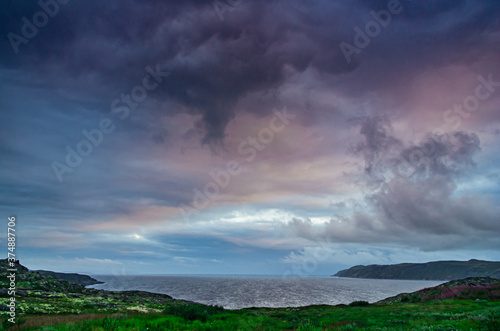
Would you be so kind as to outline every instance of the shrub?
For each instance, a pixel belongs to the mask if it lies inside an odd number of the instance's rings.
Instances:
[[[186,320],[192,321],[199,320],[205,323],[209,316],[217,314],[223,312],[224,308],[219,306],[201,305],[170,305],[165,307],[164,313],[169,315],[181,317]]]
[[[365,301],[354,301],[349,304],[349,306],[353,307],[358,306],[368,306],[369,304],[369,302]]]

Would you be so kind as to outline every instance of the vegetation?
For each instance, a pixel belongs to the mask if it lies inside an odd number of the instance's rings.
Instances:
[[[418,280],[453,280],[462,279],[470,277],[483,277],[500,278],[500,262],[494,262],[475,260],[467,261],[440,261],[416,264],[412,263],[408,263],[392,265],[379,265],[357,266],[337,272],[334,276],[341,277],[359,278],[380,279],[395,279]]]
[[[432,288],[425,289],[411,293],[405,293],[380,301],[380,303],[387,304],[406,302],[422,302],[431,301],[454,300],[486,300],[500,301],[500,280],[489,278],[481,278],[474,277],[470,278],[448,282]]]
[[[224,310],[222,307],[218,306],[200,305],[197,304],[193,305],[181,306],[179,305],[175,306],[171,305],[165,307],[164,312],[165,314],[180,317],[188,321],[193,321],[197,320],[205,322],[210,318],[208,317],[224,312]]]
[[[21,315],[44,314],[84,314],[129,312],[152,313],[158,313],[163,311],[166,305],[189,305],[194,303],[174,299],[168,295],[139,291],[110,291],[90,289],[78,284],[71,283],[48,275],[43,275],[36,271],[30,271],[19,263],[16,267],[16,312]],[[6,315],[8,309],[6,305],[10,297],[8,292],[7,265],[6,260],[0,260],[0,316]]]
[[[475,278],[451,282],[435,287],[409,294],[405,294],[373,304],[363,301],[356,301],[348,305],[326,306],[313,306],[297,308],[257,308],[237,310],[227,310],[217,306],[209,306],[173,299],[166,295],[137,291],[116,292],[90,289],[52,277],[33,272],[19,265],[18,270],[18,285],[22,295],[16,295],[17,316],[15,325],[7,321],[7,312],[3,308],[10,298],[4,293],[0,293],[0,329],[19,330],[203,330],[496,330],[500,330],[500,281],[487,278]],[[5,285],[5,270],[0,267],[0,284]]]
[[[202,308],[194,308],[187,306],[163,313],[149,314],[125,313],[121,314],[83,315],[53,315],[28,317],[22,326],[29,330],[177,330],[370,330],[500,330],[500,302],[456,301],[410,303],[388,305],[374,304],[363,307],[339,306],[314,306],[299,308],[265,309],[246,309],[233,311],[225,310],[218,311],[214,310],[203,311]],[[10,330],[18,330],[22,328],[16,327]]]
[[[354,301],[349,304],[349,306],[354,307],[359,306],[357,307],[364,306],[368,306],[369,304],[369,302],[365,301]]]
[[[71,283],[77,284],[85,286],[97,284],[102,284],[103,282],[97,280],[87,275],[83,275],[75,273],[61,273],[49,271],[41,270],[37,270],[36,272],[42,275],[48,275],[53,277],[56,278],[67,281]]]

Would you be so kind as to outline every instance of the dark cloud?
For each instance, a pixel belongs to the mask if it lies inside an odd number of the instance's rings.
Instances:
[[[468,134],[464,132],[456,132],[438,135],[431,135],[422,143],[418,145],[409,147],[400,152],[400,156],[403,160],[407,160],[414,176],[425,175],[429,176],[440,175],[448,177],[461,175],[465,171],[476,165],[473,159],[474,154],[480,151],[480,142],[478,136],[472,133]]]
[[[360,130],[359,132],[362,137],[362,141],[352,148],[352,152],[356,155],[360,155],[364,158],[365,164],[364,170],[369,176],[373,175],[374,167],[377,166],[381,167],[380,160],[394,149],[402,146],[402,142],[391,135],[391,126],[388,117],[378,116],[376,117],[365,117],[353,120],[356,123],[360,125]]]
[[[360,126],[361,141],[351,148],[352,153],[363,158],[365,163],[364,170],[368,178],[374,179],[387,178],[387,171],[397,176],[425,178],[440,175],[447,177],[458,176],[476,165],[473,159],[474,154],[481,150],[479,137],[475,133],[455,132],[441,134],[431,133],[419,144],[404,146],[403,141],[395,137],[392,133],[391,122],[387,117],[381,116],[357,118],[351,121]]]
[[[405,11],[405,19],[421,20],[425,20],[429,21],[440,15],[444,14],[451,11],[463,9],[468,0],[445,0],[436,2],[434,1],[423,1],[401,0],[398,2],[401,3]],[[369,9],[375,10],[386,9],[390,0],[357,0],[355,1]]]
[[[392,135],[390,130],[391,124],[386,117],[366,117],[355,121],[361,128],[362,141],[353,147],[353,152],[363,158],[366,165],[364,169],[365,181],[369,189],[365,196],[365,206],[356,208],[350,215],[338,215],[322,226],[315,225],[308,219],[294,219],[288,223],[287,228],[307,239],[357,243],[398,243],[426,250],[447,249],[468,246],[481,246],[499,247],[499,242],[495,239],[500,232],[500,225],[495,220],[498,216],[500,209],[490,197],[459,191],[458,184],[470,170],[475,168],[474,156],[481,150],[478,135],[459,132],[443,134],[429,134],[424,142],[406,147],[403,142]],[[481,238],[485,239],[481,244],[477,241]],[[406,168],[403,172],[401,167],[403,163]]]
[[[45,77],[44,84],[54,84],[56,88],[79,88],[81,92],[103,99],[96,106],[107,112],[114,95],[135,86],[144,74],[144,67],[159,64],[171,72],[171,76],[156,93],[154,97],[177,101],[182,109],[202,115],[205,134],[204,143],[219,143],[223,141],[227,124],[234,117],[238,100],[249,93],[261,92],[281,86],[289,76],[284,70],[289,66],[299,73],[311,67],[325,75],[344,74],[356,69],[364,57],[357,58],[352,65],[348,64],[339,48],[340,42],[353,42],[355,21],[349,24],[347,19],[366,11],[366,18],[371,9],[379,9],[387,5],[387,1],[346,1],[335,4],[326,1],[308,2],[263,1],[247,2],[231,12],[226,12],[224,21],[220,21],[211,1],[151,1],[141,2],[129,0],[118,2],[75,1],[60,6],[59,13],[26,45],[21,45],[21,52],[15,56],[6,37],[2,39],[2,62],[6,67],[37,72]],[[437,24],[431,36],[409,30],[405,27],[388,30],[394,53],[400,59],[391,63],[395,67],[405,62],[432,47],[441,47],[440,58],[448,64],[466,35],[475,35],[492,26],[497,5],[480,2],[469,15],[467,25],[458,25],[456,29],[440,31],[441,27]],[[408,20],[428,21],[443,14],[464,9],[468,1],[444,1],[436,3],[403,1],[405,11],[400,18],[402,23]],[[30,18],[40,9],[35,1],[20,3],[10,0],[2,3],[0,33],[5,36],[9,31],[20,32],[23,16]],[[388,48],[383,33],[379,40],[362,52],[377,54],[379,47]],[[95,81],[83,90],[73,82],[83,79]],[[406,43],[404,55],[396,45],[401,42]],[[155,109],[160,113],[169,114],[176,109]],[[439,59],[434,58],[424,61],[435,66]],[[380,73],[368,75],[371,79],[385,76]],[[370,88],[379,88],[384,85],[377,81]],[[396,83],[397,77],[384,77]],[[92,85],[101,87],[95,90]]]
[[[184,2],[146,2],[126,1],[121,3],[73,2],[60,7],[60,11],[27,45],[21,44],[19,55],[14,55],[7,39],[3,39],[2,48],[4,66],[24,70],[36,64],[38,73],[46,77],[45,83],[55,88],[65,87],[82,88],[74,85],[74,80],[91,79],[105,90],[95,90],[89,85],[79,92],[104,97],[100,106],[106,112],[110,102],[110,92],[119,93],[136,85],[143,75],[145,67],[160,64],[162,68],[171,72],[171,77],[162,86],[156,97],[175,100],[188,111],[202,115],[205,132],[204,143],[222,142],[227,123],[234,117],[235,106],[239,98],[254,91],[262,91],[279,86],[287,79],[284,70],[288,65],[299,73],[312,66],[321,71],[333,74],[350,71],[354,68],[347,65],[337,45],[344,37],[336,32],[331,20],[326,18],[310,26],[309,10],[319,11],[323,5],[310,5],[291,4],[285,7],[279,2],[259,2],[245,4],[235,19],[236,13],[227,12],[225,21],[220,21],[211,2],[192,1]],[[30,17],[40,9],[34,2],[29,6],[9,1],[3,5],[5,9],[0,32],[20,31],[23,16]],[[172,109],[157,109],[161,112],[171,113]]]
[[[363,243],[367,244],[402,245],[408,247],[415,247],[426,251],[465,248],[489,248],[498,249],[500,245],[498,238],[500,230],[497,220],[500,210],[493,200],[487,197],[473,194],[457,197],[457,184],[441,176],[416,183],[406,180],[391,181],[376,192],[366,197],[369,211],[362,209],[356,211],[350,216],[337,216],[322,225],[313,225],[309,219],[295,219],[286,227],[301,237],[316,241],[323,241],[339,243]]]

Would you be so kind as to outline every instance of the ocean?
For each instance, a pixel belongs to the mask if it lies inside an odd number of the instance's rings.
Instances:
[[[347,304],[358,300],[374,302],[405,292],[410,292],[444,283],[439,281],[382,280],[327,277],[289,278],[266,276],[135,276],[120,276],[98,275],[93,277],[106,283],[89,286],[90,288],[120,291],[129,290],[139,290],[166,294],[178,299],[193,301],[205,304],[222,306],[227,309],[236,309],[252,307],[295,307],[313,305],[326,305]]]

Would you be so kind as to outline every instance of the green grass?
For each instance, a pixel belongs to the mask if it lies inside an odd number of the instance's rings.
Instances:
[[[66,316],[66,320],[58,326],[50,322],[50,316],[55,318],[59,315],[47,315],[39,327],[32,322],[41,317],[34,316],[28,317],[25,324],[28,330],[153,330],[491,330],[500,331],[500,302],[455,301],[408,303],[385,305],[351,306],[316,306],[297,308],[225,310],[220,307],[196,305],[168,307],[160,314],[110,314],[95,315],[90,319],[83,320],[79,315]],[[41,325],[54,325],[48,327]]]

